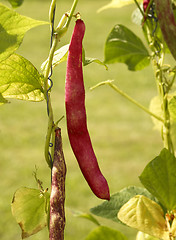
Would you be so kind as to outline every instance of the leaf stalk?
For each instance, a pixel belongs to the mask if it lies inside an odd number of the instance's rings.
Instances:
[[[111,80],[106,81],[102,82],[91,88],[91,90],[95,89],[95,88],[106,84],[108,85],[122,96],[126,98],[129,101],[134,104],[141,109],[147,113],[151,116],[155,118],[163,123],[164,123],[164,119],[152,112],[141,104],[125,93],[121,90],[114,84],[112,83],[113,81]]]

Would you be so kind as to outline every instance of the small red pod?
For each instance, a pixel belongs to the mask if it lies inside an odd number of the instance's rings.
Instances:
[[[100,198],[109,200],[110,198],[109,188],[106,180],[102,174],[99,168],[97,160],[94,152],[89,134],[87,127],[87,120],[85,106],[85,92],[83,79],[82,60],[82,41],[84,36],[85,30],[85,24],[80,18],[76,23],[72,36],[69,48],[67,63],[66,81],[65,88],[65,104],[66,108],[67,128],[69,138],[71,146],[79,165],[82,172],[87,182],[92,190],[96,196]]]

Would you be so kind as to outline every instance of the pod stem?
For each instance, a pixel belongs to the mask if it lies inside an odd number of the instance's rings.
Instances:
[[[95,89],[95,88],[106,84],[108,85],[122,96],[124,97],[131,102],[141,109],[147,113],[151,116],[155,118],[163,123],[164,121],[164,119],[152,112],[141,104],[125,93],[121,90],[114,84],[113,83],[112,84],[113,80],[110,80],[102,82],[91,88],[91,90]]]
[[[75,10],[78,2],[80,0],[74,0],[70,11],[68,15],[68,19],[66,24],[65,26],[67,29],[73,16]]]

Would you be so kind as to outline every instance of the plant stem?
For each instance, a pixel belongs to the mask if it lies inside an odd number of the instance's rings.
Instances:
[[[49,156],[49,151],[50,141],[52,133],[52,130],[54,122],[53,112],[51,102],[50,92],[47,92],[49,87],[48,78],[49,75],[51,70],[52,62],[54,55],[55,50],[57,45],[58,39],[57,40],[57,35],[54,35],[54,39],[53,42],[49,55],[49,59],[45,74],[45,78],[44,87],[45,97],[47,104],[49,116],[48,117],[48,126],[46,138],[45,145],[45,157],[47,164],[48,162],[49,167],[51,167],[50,157]]]
[[[52,25],[53,17],[56,5],[56,0],[52,0],[51,4],[50,5],[49,15],[49,19],[51,27],[52,30]]]
[[[165,81],[163,77],[162,65],[163,65],[164,58],[164,54],[162,54],[161,58],[160,56],[160,61],[156,64],[155,65],[157,69],[156,72],[156,80],[159,92],[159,94],[161,101],[161,106],[163,113],[164,120],[162,132],[163,138],[164,147],[168,149],[171,153],[174,153],[174,149],[171,137],[170,130],[170,115],[168,107],[168,88],[167,90],[165,86],[166,86]]]
[[[168,149],[171,153],[174,153],[174,149],[171,137],[170,128],[170,115],[168,107],[168,94],[171,87],[172,86],[167,87],[167,83],[163,74],[165,74],[163,70],[163,68],[165,52],[163,44],[161,40],[158,40],[157,36],[153,35],[153,30],[148,26],[146,30],[147,30],[147,34],[146,36],[148,40],[149,44],[149,46],[153,54],[153,64],[155,73],[155,77],[158,90],[158,94],[160,98],[161,102],[161,107],[163,114],[163,119],[164,119],[163,123],[162,134],[164,147]]]
[[[54,55],[55,49],[56,51],[57,44],[62,36],[66,33],[67,30],[73,15],[78,2],[78,0],[74,0],[74,1],[71,8],[69,16],[68,17],[65,13],[59,22],[58,26],[53,35],[54,38],[52,44],[51,48],[49,53],[48,62],[45,73],[44,78],[44,91],[45,99],[47,103],[48,113],[48,126],[45,144],[45,159],[51,169],[51,161],[50,161],[52,158],[53,160],[53,151],[51,151],[51,159],[50,158],[49,154],[49,150],[51,137],[53,134],[54,119],[52,106],[51,102],[50,91],[47,90],[50,88],[48,79],[50,72],[52,68],[52,63]],[[54,13],[55,8],[56,0],[52,0],[49,13],[50,23],[52,22],[52,18]],[[67,17],[69,18],[64,27],[64,23]],[[54,142],[51,143],[54,145]],[[51,138],[54,139],[54,137]]]
[[[111,80],[107,80],[109,81],[102,82],[91,88],[91,90],[92,90],[97,87],[103,85],[107,84],[122,96],[124,97],[134,104],[141,109],[147,113],[151,116],[162,122],[164,122],[164,119],[150,111],[145,107],[135,100],[129,96],[117,87],[116,85],[112,84],[112,81]]]
[[[80,0],[74,0],[74,1],[71,8],[68,18],[68,20],[65,27],[68,28],[69,25],[75,10],[78,2]]]

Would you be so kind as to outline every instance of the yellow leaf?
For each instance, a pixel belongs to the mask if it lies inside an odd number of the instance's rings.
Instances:
[[[119,8],[124,6],[127,5],[134,3],[134,0],[112,0],[110,3],[102,7],[97,11],[100,12],[109,8]]]
[[[137,233],[136,240],[159,240],[159,239],[147,234],[140,231]]]
[[[164,213],[161,207],[155,202],[142,195],[137,195],[129,200],[127,203],[122,206],[118,214],[118,218],[124,223],[129,226],[143,232],[160,239],[169,240],[169,232],[167,228],[166,222],[164,217]]]
[[[173,237],[175,238],[176,236],[176,220],[175,215],[171,226],[171,230],[170,231]]]

